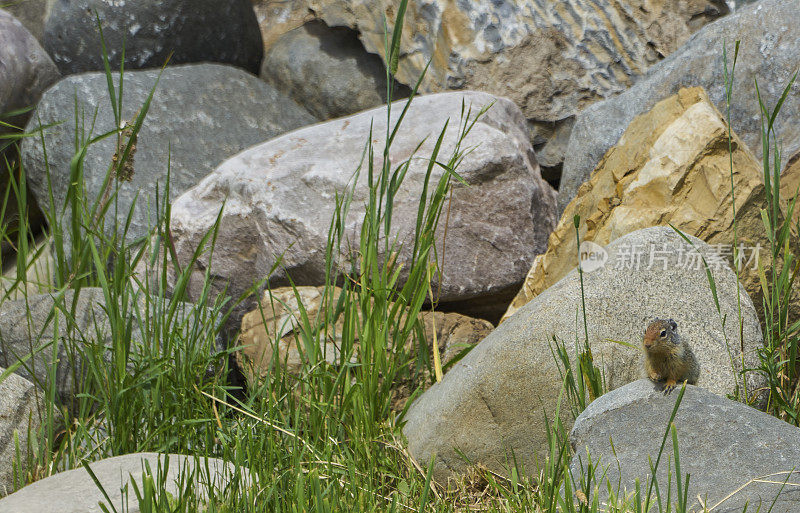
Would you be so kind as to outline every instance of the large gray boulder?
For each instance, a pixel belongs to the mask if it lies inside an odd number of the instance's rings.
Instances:
[[[72,0],[57,2],[52,6],[44,28],[44,46],[64,75],[103,69],[102,47],[96,16],[100,19],[111,68],[119,70],[124,47],[125,69],[157,68],[163,66],[169,56],[171,64],[214,62],[229,64],[257,73],[263,54],[263,45],[255,13],[248,0],[191,0],[140,0],[125,2],[113,0]]]
[[[404,430],[412,456],[423,463],[436,455],[435,477],[443,479],[468,468],[458,451],[474,462],[504,473],[509,451],[532,473],[547,454],[547,418],[553,420],[563,381],[552,351],[553,337],[563,341],[573,360],[576,342],[582,345],[584,334],[579,273],[575,269],[508,318],[448,372],[443,381],[431,387],[409,409]],[[755,310],[743,287],[739,287],[743,322],[743,341],[739,339],[737,324],[737,284],[735,274],[722,259],[712,260],[712,249],[697,238],[691,238],[698,252],[711,261],[722,313],[727,319],[724,329],[697,255],[670,227],[656,227],[639,230],[615,240],[596,255],[607,254],[605,265],[583,275],[588,336],[595,363],[604,374],[608,389],[614,389],[643,376],[640,346],[647,323],[655,317],[675,319],[680,335],[691,346],[702,368],[698,385],[720,396],[732,393],[743,383],[739,374],[742,358],[749,369],[757,363],[756,351],[763,341]],[[757,375],[747,374],[748,393],[752,393],[763,382]],[[562,404],[563,421],[569,429],[573,419]],[[637,346],[628,348],[619,341]]]
[[[157,482],[163,476],[166,492],[177,498],[182,490],[192,487],[199,498],[205,498],[209,487],[216,489],[217,496],[223,496],[227,487],[232,484],[242,489],[250,483],[249,472],[230,463],[214,458],[207,458],[176,454],[134,453],[100,460],[89,465],[107,494],[110,503],[84,467],[66,471],[35,482],[0,500],[0,511],[19,513],[102,513],[101,504],[110,510],[131,513],[140,513],[139,503],[133,490],[132,480],[142,489],[146,463],[150,468],[150,473]],[[127,493],[123,496],[121,489],[127,485]]]
[[[14,469],[16,453],[16,445],[18,441],[23,461],[16,461],[17,466],[23,464],[27,455],[27,441],[29,433],[35,435],[41,424],[41,418],[36,408],[38,403],[34,385],[29,381],[15,374],[10,374],[0,382],[0,498],[13,490],[15,486]],[[18,475],[24,475],[25,467],[16,468]],[[5,371],[5,367],[0,367],[0,375]]]
[[[70,406],[79,392],[88,368],[82,353],[90,345],[111,346],[114,341],[102,288],[84,288],[77,294],[71,289],[65,292],[61,300],[52,294],[31,295],[21,300],[3,302],[0,306],[0,366],[8,367],[33,353],[34,355],[14,371],[19,375],[33,382],[38,388],[43,389],[50,385],[48,376],[51,368],[55,365],[55,384],[59,402]],[[174,329],[180,329],[187,343],[206,344],[210,359],[213,354],[224,349],[223,339],[204,329],[203,318],[191,304],[183,303],[178,306]],[[131,351],[136,352],[145,338],[143,334],[148,326],[143,318],[132,318]],[[159,299],[151,298],[151,307],[147,309],[144,296],[137,296],[138,312],[146,313],[153,310],[153,303]],[[110,351],[102,355],[110,361]],[[187,325],[178,328],[185,321]]]
[[[647,75],[622,94],[587,107],[578,117],[568,144],[559,190],[559,212],[563,211],[606,152],[615,145],[633,118],[649,110],[658,102],[676,93],[681,87],[702,86],[720,111],[726,114],[723,45],[727,44],[729,68],[732,64],[735,41],[740,40],[741,44],[734,76],[731,112],[732,129],[760,159],[762,151],[760,135],[761,125],[760,111],[754,83],[757,78],[762,98],[769,109],[773,108],[798,66],[797,56],[800,51],[800,11],[795,3],[782,0],[764,0],[746,6],[736,12],[704,27],[678,50],[651,68]],[[800,147],[800,84],[796,81],[775,124],[786,157],[794,154]]]
[[[356,32],[344,27],[328,27],[325,23],[317,21],[308,23],[285,34],[271,46],[261,66],[261,78],[297,102],[320,119],[329,119],[348,115],[386,103],[386,69],[379,56],[367,52],[359,40]],[[393,97],[397,99],[409,96],[409,88],[396,82]]]
[[[409,268],[415,224],[429,156],[446,119],[451,121],[439,158],[445,162],[454,149],[463,102],[475,112],[492,102],[496,102],[476,124],[461,147],[475,149],[466,154],[457,171],[470,186],[454,183],[447,222],[443,213],[437,237],[444,280],[432,283],[442,302],[475,301],[496,315],[520,285],[534,256],[545,249],[547,237],[554,225],[554,190],[541,178],[519,109],[510,101],[481,93],[441,93],[414,99],[389,154],[394,166],[411,157],[420,142],[425,140],[394,199],[392,233],[403,245],[396,260]],[[325,279],[325,249],[337,193],[341,196],[350,185],[363,154],[374,121],[375,167],[380,170],[387,107],[380,108],[299,130],[251,148],[230,159],[173,203],[171,228],[178,259],[185,264],[215,222],[224,204],[211,271],[214,290],[236,297],[267,276],[280,257],[280,265],[270,277],[272,287],[288,285],[290,276],[295,285],[322,285]],[[349,259],[356,258],[347,248],[356,248],[368,195],[366,162],[353,192],[340,262],[342,269],[349,269]],[[203,282],[208,255],[201,256],[192,280]],[[391,116],[395,121],[403,109],[403,102],[394,103]],[[434,165],[431,181],[435,184],[444,171]],[[442,251],[446,231],[447,243]]]
[[[154,223],[156,188],[163,194],[169,164],[171,171],[171,197],[176,197],[195,184],[226,158],[248,147],[298,127],[313,123],[315,119],[295,103],[253,75],[236,68],[215,64],[202,64],[166,68],[159,81],[144,124],[137,139],[133,178],[129,181],[120,182],[117,197],[121,224],[136,199],[136,207],[128,237],[132,240],[145,235]],[[40,137],[26,139],[23,145],[23,161],[28,177],[28,184],[44,211],[50,208],[45,148],[56,207],[62,208],[67,195],[70,173],[70,162],[75,152],[76,127],[75,109],[80,113],[78,136],[87,136],[97,110],[93,136],[115,129],[115,122],[110,103],[106,77],[103,73],[88,73],[64,78],[44,95],[27,129],[37,128],[38,124],[63,123],[45,130],[44,148]],[[90,146],[84,162],[84,183],[91,201],[102,196],[103,183],[117,147],[116,137],[112,136]],[[156,82],[158,70],[124,73],[124,98],[122,118],[128,121],[133,119]],[[113,205],[106,219],[106,233],[112,233]],[[63,219],[70,219],[68,211]]]
[[[33,107],[46,89],[60,78],[59,71],[31,33],[13,16],[0,8],[0,120],[23,126],[30,115],[19,116],[9,120],[4,117],[5,113],[27,107]],[[6,128],[0,127],[0,134],[6,132]],[[5,164],[1,168],[5,173]]]
[[[711,511],[722,513],[740,513],[746,511],[770,511],[774,513],[792,513],[800,510],[800,429],[755,409],[708,392],[702,388],[688,385],[674,420],[677,435],[682,481],[690,473],[687,511],[703,511],[703,504]],[[656,391],[649,380],[639,380],[602,396],[590,404],[577,418],[570,435],[570,442],[575,452],[570,469],[576,484],[585,472],[590,455],[598,477],[605,472],[605,477],[596,481],[601,502],[608,500],[608,483],[621,494],[634,491],[636,478],[640,480],[643,495],[647,493],[648,481],[652,475],[650,464],[654,464],[678,394],[666,396]],[[676,481],[672,439],[669,435],[655,476],[663,497],[669,483],[675,500]],[[672,470],[672,478],[667,477],[668,467]],[[592,500],[595,492],[585,494]]]

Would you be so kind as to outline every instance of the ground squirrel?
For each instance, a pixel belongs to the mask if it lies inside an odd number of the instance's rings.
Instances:
[[[649,378],[655,382],[663,385],[664,394],[669,394],[675,387],[677,383],[685,381],[691,384],[696,384],[700,371],[700,367],[694,354],[686,342],[681,340],[677,332],[677,323],[671,319],[655,319],[647,327],[643,340],[645,369]]]

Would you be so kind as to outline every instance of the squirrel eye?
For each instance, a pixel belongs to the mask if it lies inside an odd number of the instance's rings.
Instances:
[[[662,330],[660,333],[660,337],[662,337],[662,338],[666,336],[666,330]]]

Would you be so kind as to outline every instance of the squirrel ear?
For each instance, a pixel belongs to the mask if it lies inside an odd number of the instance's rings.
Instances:
[[[673,319],[669,319],[669,324],[673,331],[677,331],[677,324]]]

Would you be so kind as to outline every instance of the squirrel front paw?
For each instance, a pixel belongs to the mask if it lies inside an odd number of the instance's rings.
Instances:
[[[676,387],[676,381],[673,379],[671,379],[666,381],[664,385],[663,392],[664,395],[668,395],[672,393],[672,392]]]

